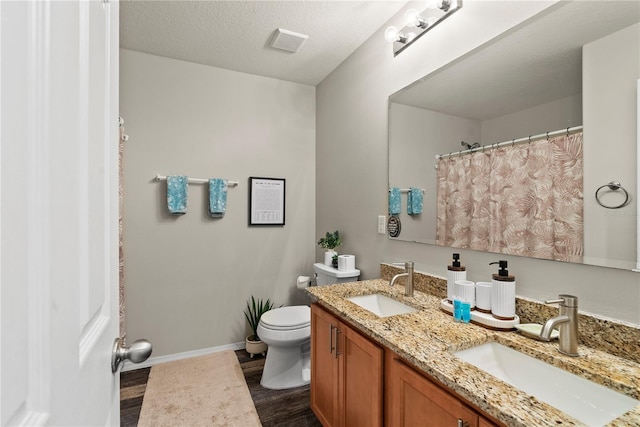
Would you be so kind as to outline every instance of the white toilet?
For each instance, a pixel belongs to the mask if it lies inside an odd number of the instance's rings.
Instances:
[[[257,330],[260,339],[269,346],[261,380],[261,386],[270,389],[287,389],[307,385],[310,381],[310,309],[307,305],[283,307],[271,310],[262,315]],[[314,266],[318,286],[356,281],[360,274],[360,270],[341,271],[317,262]]]

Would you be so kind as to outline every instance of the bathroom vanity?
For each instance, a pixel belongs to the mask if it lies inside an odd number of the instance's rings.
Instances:
[[[448,426],[484,427],[502,425],[491,421],[478,409],[465,402],[459,397],[413,367],[390,349],[382,346],[367,338],[316,303],[312,305],[312,363],[311,408],[324,426],[411,426],[422,425],[429,419],[429,425]]]
[[[312,358],[311,407],[325,426],[367,425],[408,426],[412,425],[457,426],[538,426],[583,425],[580,421],[456,357],[455,352],[490,342],[495,342],[519,351],[632,398],[640,399],[640,363],[597,349],[581,346],[579,358],[559,354],[557,341],[547,343],[529,339],[515,332],[495,332],[476,325],[453,322],[452,316],[439,310],[440,296],[418,289],[412,297],[405,297],[403,286],[388,287],[389,280],[376,279],[353,283],[308,289],[312,299]],[[383,294],[418,310],[410,313],[380,317],[347,299],[355,295]],[[613,426],[640,426],[640,406],[635,406],[606,425]]]

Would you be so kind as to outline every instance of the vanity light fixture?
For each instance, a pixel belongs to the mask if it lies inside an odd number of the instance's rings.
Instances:
[[[415,9],[408,9],[405,14],[405,27],[400,30],[393,26],[387,28],[385,32],[385,39],[393,44],[394,55],[398,55],[403,50],[437,24],[462,7],[462,0],[427,0],[425,9],[422,13]]]

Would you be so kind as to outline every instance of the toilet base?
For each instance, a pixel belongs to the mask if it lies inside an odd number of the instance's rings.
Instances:
[[[309,384],[310,380],[310,363],[309,340],[300,346],[290,347],[283,347],[269,346],[260,384],[267,389],[285,389],[299,387]]]

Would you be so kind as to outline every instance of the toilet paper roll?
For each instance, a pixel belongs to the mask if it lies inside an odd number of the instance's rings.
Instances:
[[[298,276],[297,281],[297,288],[302,289],[308,288],[309,286],[309,282],[310,278],[306,276]]]
[[[338,270],[341,271],[350,271],[355,270],[355,256],[351,255],[339,255],[338,258]]]

